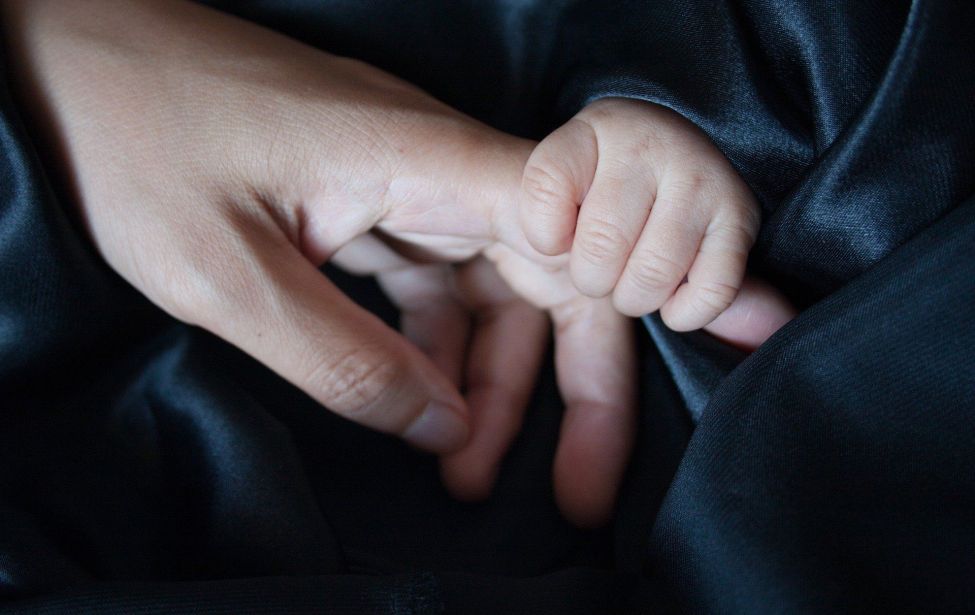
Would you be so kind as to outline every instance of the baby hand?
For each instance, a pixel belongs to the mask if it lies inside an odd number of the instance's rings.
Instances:
[[[760,210],[748,187],[708,137],[690,122],[669,109],[647,102],[612,98],[595,101],[546,138],[533,151],[524,170],[521,226],[531,246],[545,255],[569,254],[570,279],[582,294],[596,298],[611,295],[616,310],[635,317],[659,309],[664,322],[675,331],[693,330],[709,324],[734,302],[743,281],[748,253],[759,229]]]

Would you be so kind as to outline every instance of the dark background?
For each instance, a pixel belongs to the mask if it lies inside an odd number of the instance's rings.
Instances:
[[[225,343],[166,317],[109,270],[74,223],[4,86],[0,114],[0,612],[377,612],[591,613],[667,611],[773,613],[868,611],[966,612],[975,604],[975,154],[975,5],[966,1],[698,1],[269,1],[210,2],[329,51],[364,59],[418,84],[440,98],[496,127],[539,138],[597,97],[626,95],[673,107],[708,133],[758,195],[766,218],[751,267],[783,289],[804,312],[747,359],[703,335],[676,335],[651,318],[634,332],[641,340],[641,427],[639,441],[612,526],[593,532],[577,531],[559,518],[551,496],[550,469],[561,407],[549,368],[540,383],[523,432],[506,460],[493,498],[475,505],[451,501],[438,482],[435,459],[337,418]],[[356,298],[396,320],[371,283],[334,274]]]

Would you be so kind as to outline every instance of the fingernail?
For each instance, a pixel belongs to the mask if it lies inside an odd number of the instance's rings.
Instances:
[[[463,417],[460,410],[437,401],[431,401],[422,413],[403,433],[403,439],[415,446],[432,452],[443,453],[454,451],[463,446],[468,438],[469,430],[467,423]]]

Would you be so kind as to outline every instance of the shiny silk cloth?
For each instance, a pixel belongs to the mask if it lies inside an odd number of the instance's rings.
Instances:
[[[748,358],[702,334],[674,335],[651,316],[633,329],[641,342],[640,439],[610,528],[580,531],[561,521],[551,497],[550,469],[561,409],[550,368],[546,367],[520,437],[506,460],[493,498],[482,504],[455,503],[439,486],[435,460],[335,417],[227,344],[166,317],[111,272],[86,238],[4,84],[0,115],[0,612],[604,613],[609,612],[970,612],[975,606],[975,3],[968,0],[734,0],[578,1],[480,0],[256,0],[210,3],[330,51],[363,59],[411,80],[452,105],[508,132],[540,138],[595,98],[615,95],[650,100],[675,109],[709,134],[759,197],[765,222],[750,266],[788,294],[803,313]],[[331,273],[359,300],[395,323],[395,315],[371,283]]]

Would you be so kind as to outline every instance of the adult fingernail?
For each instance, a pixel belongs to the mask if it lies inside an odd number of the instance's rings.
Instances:
[[[463,415],[463,411],[438,401],[431,401],[416,420],[403,433],[404,440],[417,447],[436,453],[446,453],[459,449],[466,443],[469,433],[469,427]]]

